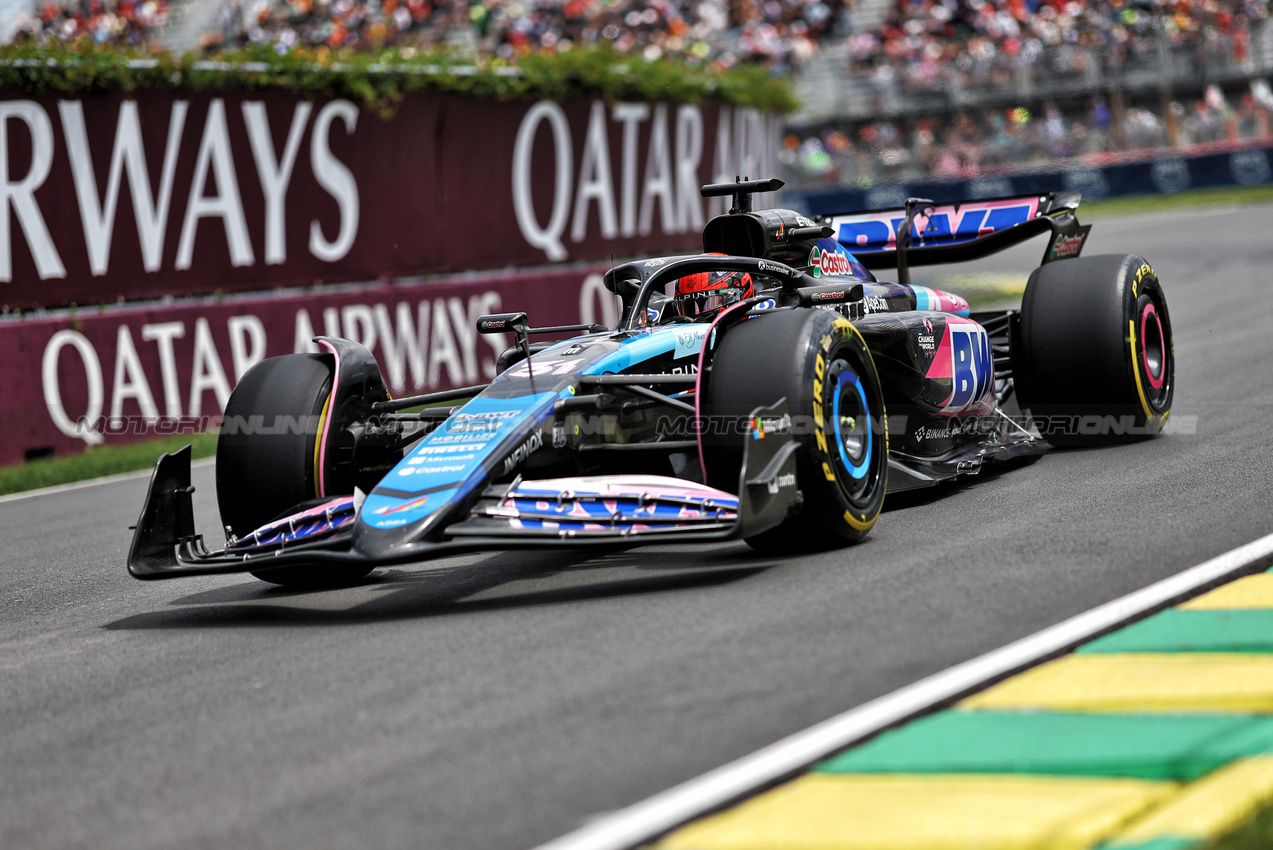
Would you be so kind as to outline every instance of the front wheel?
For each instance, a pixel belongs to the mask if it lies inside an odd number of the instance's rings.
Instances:
[[[709,483],[721,489],[734,490],[742,458],[743,437],[736,429],[711,427],[714,422],[740,421],[756,408],[786,398],[792,418],[792,432],[800,447],[797,457],[797,477],[803,500],[800,510],[777,527],[747,540],[758,551],[818,551],[862,540],[873,527],[882,505],[887,481],[887,438],[885,409],[878,375],[866,343],[848,320],[830,311],[807,308],[756,316],[725,332],[714,354],[703,407],[709,418],[703,439],[704,461]]]
[[[335,414],[330,408],[333,391],[333,359],[332,355],[289,354],[260,361],[243,376],[227,403],[216,454],[216,476],[218,503],[222,521],[236,536],[243,537],[305,501],[353,491],[320,475],[324,458],[320,438],[326,421]],[[369,573],[373,567],[291,568],[251,574],[267,582],[294,587],[318,587],[355,582]]]

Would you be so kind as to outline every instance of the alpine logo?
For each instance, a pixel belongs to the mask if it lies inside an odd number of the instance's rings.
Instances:
[[[810,256],[809,263],[811,273],[815,278],[824,275],[852,275],[854,271],[846,254],[838,251],[834,252],[821,248],[815,248]]]
[[[422,506],[428,501],[429,496],[424,496],[403,503],[396,506],[389,506],[381,507],[373,512],[377,515],[389,515],[412,510]]]
[[[952,318],[947,320],[945,331],[926,376],[930,379],[951,379],[951,393],[941,404],[943,414],[954,415],[977,409],[987,404],[994,385],[993,357],[988,336],[980,325],[972,321],[959,321]]]

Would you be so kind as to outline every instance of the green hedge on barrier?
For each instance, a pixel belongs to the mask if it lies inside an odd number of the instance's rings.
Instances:
[[[474,63],[471,58],[449,53],[419,53],[405,48],[370,52],[334,51],[327,48],[299,49],[280,55],[267,46],[219,53],[214,58],[104,47],[81,42],[54,46],[16,43],[0,46],[0,88],[45,92],[95,92],[144,89],[189,90],[289,90],[355,99],[387,112],[408,92],[445,92],[508,100],[564,100],[583,98],[695,101],[707,98],[784,114],[798,106],[789,82],[756,65],[742,64],[724,71],[667,60],[653,61],[621,55],[608,46],[578,47],[566,52],[531,54],[511,64],[498,60]]]

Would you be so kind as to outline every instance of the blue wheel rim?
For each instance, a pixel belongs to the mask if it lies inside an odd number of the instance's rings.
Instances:
[[[840,384],[834,396],[832,415],[833,419],[833,431],[839,456],[844,467],[854,479],[860,480],[866,477],[869,468],[873,450],[873,430],[870,426],[870,409],[864,389],[859,378],[855,372],[847,368],[838,375]],[[846,434],[844,429],[845,423],[841,413],[841,404],[850,383],[860,405],[862,426],[865,430],[865,447],[862,453],[860,462],[856,464],[852,461],[847,447],[850,440],[860,440],[860,436],[852,433]]]

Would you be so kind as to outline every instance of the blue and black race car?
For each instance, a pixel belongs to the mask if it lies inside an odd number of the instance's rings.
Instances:
[[[526,312],[482,317],[478,332],[513,335],[491,383],[393,400],[369,351],[350,340],[317,337],[322,353],[285,355],[260,362],[244,376],[229,399],[217,448],[216,482],[225,543],[211,551],[194,529],[188,449],[159,459],[135,533],[127,566],[138,579],[244,572],[281,585],[317,585],[354,581],[381,565],[419,561],[443,553],[480,549],[742,539],[759,550],[819,550],[861,540],[875,524],[886,493],[926,486],[1056,445],[1090,445],[1149,437],[1161,431],[1171,408],[1174,368],[1171,328],[1163,291],[1151,266],[1135,255],[1079,257],[1089,229],[1076,221],[1077,193],[1003,198],[953,205],[910,198],[902,208],[810,218],[786,209],[752,211],[752,195],[782,187],[776,179],[705,186],[703,196],[732,196],[731,211],[706,223],[702,255],[652,258],[618,265],[604,279],[624,305],[617,326],[532,327]],[[909,283],[912,266],[975,259],[1045,233],[1049,239],[1041,266],[1031,275],[1019,310],[972,314],[962,297]],[[879,281],[872,269],[897,268],[897,282]]]

